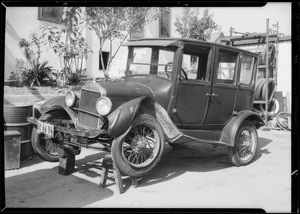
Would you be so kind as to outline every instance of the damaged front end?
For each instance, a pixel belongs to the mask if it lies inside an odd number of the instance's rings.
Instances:
[[[59,148],[65,149],[67,147],[78,149],[68,149],[74,151],[74,155],[79,154],[82,146],[87,148],[102,149],[110,151],[114,139],[115,139],[127,132],[136,116],[140,114],[146,113],[153,116],[160,123],[169,142],[174,142],[182,134],[172,122],[164,108],[151,98],[150,90],[140,84],[135,86],[140,88],[139,94],[134,94],[126,90],[126,84],[111,83],[110,87],[104,84],[94,83],[89,83],[84,86],[81,91],[80,96],[71,91],[67,92],[66,97],[57,97],[45,102],[40,108],[41,114],[42,115],[39,119],[32,117],[27,118],[27,121],[35,125],[32,137],[32,144],[34,149],[44,160],[51,161],[59,161]],[[121,88],[124,93],[134,95],[127,98],[123,93],[121,97],[115,88]],[[133,83],[131,83],[130,88],[132,88]],[[140,96],[144,94],[149,96]]]

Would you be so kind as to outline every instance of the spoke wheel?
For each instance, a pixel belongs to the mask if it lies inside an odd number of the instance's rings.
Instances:
[[[124,159],[132,166],[137,168],[141,168],[146,166],[152,163],[157,155],[159,151],[159,146],[160,142],[159,136],[156,130],[151,127],[151,124],[144,123],[140,123],[133,127],[128,134],[125,139],[122,145],[122,154]]]
[[[236,137],[235,138],[235,143],[234,147],[230,147],[228,152],[230,160],[231,160],[232,164],[236,165],[237,166],[241,166],[249,164],[253,159],[255,155],[257,147],[258,139],[257,132],[255,126],[250,123],[251,122],[245,121],[241,126],[237,133]]]
[[[115,139],[112,146],[112,155],[117,166],[122,172],[128,175],[133,176],[140,176],[145,174],[149,172],[157,165],[160,160],[164,147],[164,134],[161,125],[151,116],[146,114],[142,114],[135,119],[130,130],[123,139]]]
[[[291,129],[289,127],[289,123],[288,125],[290,118],[291,120],[291,114],[286,112],[280,112],[276,117],[276,121],[279,127],[283,129],[284,130],[291,131]]]

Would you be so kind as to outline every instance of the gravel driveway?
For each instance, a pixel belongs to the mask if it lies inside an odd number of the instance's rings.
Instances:
[[[76,157],[76,170],[71,176],[58,175],[58,163],[52,163],[44,162],[36,156],[21,163],[21,169],[5,171],[5,191],[7,207],[88,207],[105,208],[109,207],[152,208],[261,208],[268,212],[291,212],[291,132],[273,130],[269,132],[258,130],[259,140],[258,154],[250,165],[242,167],[234,167],[229,164],[226,148],[218,147],[215,151],[210,147],[195,144],[191,144],[188,149],[174,151],[167,145],[162,162],[150,173],[141,179],[137,188],[127,187],[125,193],[121,194],[117,193],[115,185],[109,179],[107,188],[102,189],[98,187],[100,175],[99,159],[102,155],[97,151],[84,149],[80,155]],[[123,182],[129,187],[129,180]]]

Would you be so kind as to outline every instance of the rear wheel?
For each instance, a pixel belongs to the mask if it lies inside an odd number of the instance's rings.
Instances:
[[[124,138],[120,139],[115,139],[112,145],[111,153],[116,165],[122,172],[130,176],[138,177],[146,174],[152,170],[159,162],[161,158],[164,149],[165,139],[163,130],[161,126],[156,119],[151,116],[147,114],[143,114],[136,117],[129,132],[128,132]]]
[[[229,147],[228,149],[228,153],[230,160],[231,161],[233,165],[239,166],[243,166],[249,164],[253,159],[256,153],[258,141],[258,138],[257,131],[254,125],[248,121],[245,121],[241,126],[238,131],[236,136],[235,137],[235,142],[234,147]]]
[[[54,131],[54,138],[51,138],[42,133],[38,132],[37,128],[35,126],[32,130],[32,134],[31,138],[33,150],[34,150],[36,154],[44,160],[50,162],[57,162],[59,161],[58,150],[58,145],[63,143],[63,141],[68,140],[71,136],[67,134],[59,132]],[[64,112],[53,112],[51,113],[42,115],[39,119],[39,120],[46,121],[52,124],[58,123],[56,122],[61,120],[60,119],[68,117]]]

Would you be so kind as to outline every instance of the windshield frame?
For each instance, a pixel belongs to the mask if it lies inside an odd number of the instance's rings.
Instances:
[[[176,52],[178,48],[179,47],[174,46],[170,46],[166,47],[162,46],[128,46],[128,52],[126,68],[125,73],[125,77],[140,76],[152,76],[162,78],[171,81],[173,77],[175,72],[174,67],[174,63]],[[151,73],[151,68],[149,69],[149,73],[130,73],[130,65],[136,64],[143,64],[156,67],[157,68],[153,70],[158,73],[158,67],[160,66],[167,65],[165,64],[158,63],[159,55],[154,56],[156,52],[157,54],[161,50],[169,51],[173,52],[173,57],[172,61],[173,65],[171,75],[169,78],[166,74],[162,76],[157,73],[156,74]],[[133,55],[134,49],[138,49],[141,48],[150,48],[151,50],[151,56],[150,63],[133,63]],[[156,63],[152,61],[156,60]],[[166,73],[165,70],[164,73]]]

